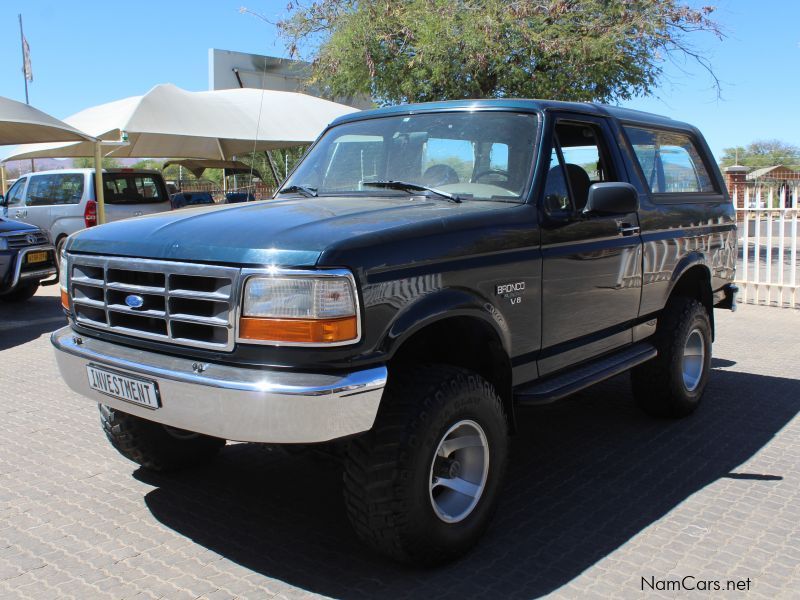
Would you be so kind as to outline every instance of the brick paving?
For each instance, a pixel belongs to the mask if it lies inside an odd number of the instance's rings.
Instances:
[[[321,595],[342,598],[514,598],[641,597],[643,584],[647,596],[680,597],[707,593],[676,592],[668,580],[719,580],[724,589],[716,597],[797,598],[800,588],[800,378],[800,312],[747,305],[735,314],[719,311],[713,376],[702,408],[690,419],[672,422],[646,418],[634,408],[625,375],[555,405],[522,411],[505,493],[493,526],[478,548],[463,560],[435,571],[397,567],[364,550],[349,529],[340,493],[340,469],[335,462],[312,454],[290,455],[279,449],[249,444],[229,444],[212,465],[170,476],[149,473],[120,457],[103,438],[95,405],[68,391],[58,377],[47,334],[63,322],[52,287],[23,306],[0,305],[0,598],[307,598]],[[750,579],[749,592],[724,592],[725,581]]]

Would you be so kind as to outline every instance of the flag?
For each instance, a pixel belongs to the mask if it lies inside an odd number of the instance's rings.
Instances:
[[[23,69],[24,75],[26,80],[32,82],[33,78],[29,45],[26,39],[23,34],[22,40],[23,52]]]

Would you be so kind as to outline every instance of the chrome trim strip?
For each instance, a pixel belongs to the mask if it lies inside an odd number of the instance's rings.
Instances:
[[[73,390],[98,402],[141,417],[175,427],[232,440],[281,443],[306,443],[324,441],[369,430],[374,421],[388,376],[386,366],[380,366],[341,374],[311,373],[270,369],[256,369],[204,363],[118,345],[78,334],[68,326],[54,332],[51,337],[62,377]],[[155,411],[100,394],[89,387],[85,367],[89,363],[153,380],[159,385],[163,406]]]
[[[272,267],[264,269],[246,268],[241,270],[241,279],[239,285],[239,296],[240,300],[236,307],[236,341],[243,344],[266,345],[280,347],[334,347],[352,345],[362,340],[362,325],[361,304],[354,275],[350,270],[341,268],[319,268],[306,270]],[[255,276],[304,277],[320,278],[329,277],[343,277],[349,280],[354,297],[354,303],[356,312],[357,334],[355,339],[341,342],[319,343],[265,341],[240,338],[238,329],[243,313],[244,291],[248,279]]]

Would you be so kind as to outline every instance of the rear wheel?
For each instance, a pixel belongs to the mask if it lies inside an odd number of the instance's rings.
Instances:
[[[450,560],[468,551],[487,527],[495,508],[505,470],[508,447],[507,424],[500,399],[491,384],[475,373],[450,366],[432,365],[409,368],[392,376],[373,429],[350,442],[345,463],[345,497],[349,518],[361,539],[380,552],[400,561],[421,564],[435,564]]]
[[[211,461],[225,444],[225,440],[197,433],[170,427],[134,416],[103,405],[99,405],[101,421],[105,434],[116,450],[126,458],[154,471],[170,471],[202,464]]]
[[[39,287],[38,281],[19,285],[11,292],[0,296],[0,300],[8,302],[21,302],[29,299],[35,295]]]
[[[639,405],[644,411],[657,416],[680,417],[692,413],[700,403],[709,375],[712,344],[710,318],[705,308],[699,301],[690,298],[676,297],[670,301],[659,320],[655,341],[659,356],[632,370],[631,378],[634,395]]]

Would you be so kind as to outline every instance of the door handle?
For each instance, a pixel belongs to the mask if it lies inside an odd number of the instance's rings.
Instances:
[[[640,231],[640,226],[631,225],[627,223],[621,223],[618,228],[619,233],[623,236],[630,236],[638,234]]]

